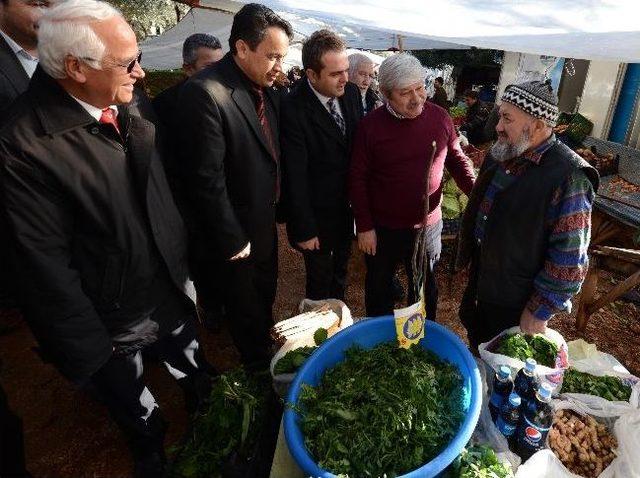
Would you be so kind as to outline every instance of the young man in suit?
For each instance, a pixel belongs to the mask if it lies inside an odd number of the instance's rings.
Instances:
[[[76,386],[87,386],[98,395],[125,434],[135,459],[135,477],[162,477],[164,465],[163,435],[166,427],[156,402],[143,380],[142,350],[152,351],[186,390],[188,399],[204,398],[209,377],[193,324],[194,305],[189,296],[186,230],[174,203],[156,147],[156,132],[152,123],[130,114],[126,105],[133,99],[133,84],[144,76],[135,34],[118,11],[106,3],[93,0],[67,0],[50,9],[40,20],[39,64],[25,94],[11,107],[9,121],[0,131],[1,201],[16,248],[17,269],[25,315],[44,355]],[[69,28],[77,33],[69,39]]]
[[[194,252],[196,279],[205,291],[209,283],[215,290],[222,281],[225,309],[231,332],[244,364],[255,368],[267,368],[271,355],[268,331],[272,323],[272,306],[275,299],[277,276],[276,206],[280,195],[279,99],[271,87],[282,68],[282,63],[293,35],[291,25],[262,4],[246,4],[234,17],[229,40],[230,51],[221,61],[193,76],[183,87],[179,109],[182,172],[186,187]]]
[[[344,41],[330,30],[320,30],[312,34],[306,41],[302,50],[302,58],[307,77],[283,102],[281,128],[282,159],[287,208],[287,228],[290,242],[303,253],[306,270],[306,296],[311,299],[344,298],[345,282],[353,232],[353,218],[349,204],[347,186],[351,145],[356,126],[362,114],[358,87],[348,81],[349,62]]]

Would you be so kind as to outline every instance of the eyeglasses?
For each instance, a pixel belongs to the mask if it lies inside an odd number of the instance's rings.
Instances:
[[[121,67],[126,68],[127,73],[131,73],[136,64],[136,63],[140,64],[142,57],[142,52],[138,52],[138,53],[137,57],[132,60],[128,63],[123,64],[119,63],[115,63],[116,65]]]
[[[142,56],[142,52],[138,52],[138,56],[129,62],[123,63],[114,62],[114,65],[120,67],[125,68],[128,74],[132,72],[136,64],[136,63],[140,64]],[[85,61],[90,61],[95,63],[99,63],[99,60],[92,58],[86,57],[79,58]],[[96,68],[99,69],[101,68]]]

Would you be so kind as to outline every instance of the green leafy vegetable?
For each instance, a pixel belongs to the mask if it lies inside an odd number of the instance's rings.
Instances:
[[[611,376],[596,376],[570,368],[564,374],[562,388],[562,393],[580,393],[598,396],[613,401],[629,401],[631,394],[631,387],[624,384],[619,377]]]
[[[173,477],[200,478],[215,478],[222,477],[222,467],[233,455],[241,459],[249,459],[265,420],[267,398],[271,387],[269,374],[262,376],[249,376],[242,368],[220,376],[214,383],[206,407],[194,420],[192,431],[185,444],[175,450],[177,454],[168,476]]]
[[[418,346],[403,350],[394,343],[385,343],[368,350],[355,347],[346,351],[344,361],[325,373],[318,388],[303,384],[297,408],[301,415],[301,426],[307,448],[322,468],[334,473],[358,477],[396,476],[418,468],[433,459],[451,440],[459,428],[464,415],[462,407],[462,378],[457,368]]]
[[[499,461],[494,450],[488,446],[480,445],[478,446],[472,446],[465,449],[454,463],[452,473],[450,474],[451,478],[508,478],[514,476],[510,465]]]
[[[287,352],[274,366],[274,375],[294,373],[301,367],[308,358],[317,348],[317,346],[304,346]]]
[[[324,341],[326,341],[328,337],[328,333],[327,329],[321,327],[316,330],[313,337],[314,337],[314,341],[317,346],[321,345]]]
[[[502,340],[494,352],[524,361],[528,358],[534,358],[537,363],[549,367],[555,367],[556,360],[559,350],[556,344],[539,334],[533,336],[516,333],[506,335]]]

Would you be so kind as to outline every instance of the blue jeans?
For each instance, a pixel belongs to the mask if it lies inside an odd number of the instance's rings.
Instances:
[[[415,239],[417,231],[413,229],[392,229],[377,227],[376,232],[377,239],[376,256],[365,255],[367,269],[365,283],[365,297],[366,313],[368,317],[393,314],[394,305],[392,287],[392,279],[398,263],[403,263],[408,277],[408,304],[414,303],[417,298],[414,293],[412,259]],[[427,319],[436,320],[438,292],[435,274],[436,266],[440,258],[442,246],[441,242],[442,220],[435,224],[427,227],[426,234],[426,247],[429,257],[425,274],[425,296]]]

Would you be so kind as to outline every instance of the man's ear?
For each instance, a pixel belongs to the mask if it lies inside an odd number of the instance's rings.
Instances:
[[[64,60],[64,64],[66,75],[69,78],[78,83],[85,83],[87,80],[85,72],[86,65],[79,59],[71,55],[67,55]]]
[[[237,55],[240,59],[246,59],[247,55],[250,50],[249,46],[244,40],[240,39],[238,39],[235,44]]]
[[[315,85],[319,79],[319,75],[312,69],[308,68],[305,70],[306,74],[307,78],[308,78],[312,85]]]

